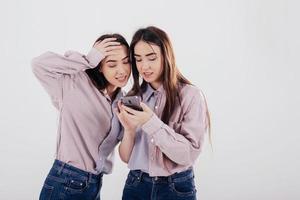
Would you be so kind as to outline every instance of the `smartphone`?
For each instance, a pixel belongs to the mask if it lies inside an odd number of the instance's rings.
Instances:
[[[137,96],[124,96],[126,97],[121,97],[121,99],[120,99],[122,104],[124,104],[126,106],[139,111],[143,111],[142,107],[140,105],[140,98]]]

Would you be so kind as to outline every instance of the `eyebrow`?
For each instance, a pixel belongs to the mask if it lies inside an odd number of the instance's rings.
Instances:
[[[145,55],[146,56],[148,56],[146,57],[153,55],[157,55],[157,54],[153,52]],[[135,54],[134,55],[134,56],[141,57],[141,55]]]
[[[124,60],[130,57],[128,56],[125,57],[120,60]]]
[[[115,60],[107,60],[106,63],[113,62],[118,62]]]

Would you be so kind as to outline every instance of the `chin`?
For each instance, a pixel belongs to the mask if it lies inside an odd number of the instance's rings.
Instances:
[[[127,84],[121,84],[116,87],[118,87],[122,88],[123,87]]]
[[[148,83],[154,82],[154,79],[150,78],[152,79],[145,79],[144,77],[144,80]]]
[[[125,83],[118,83],[114,86],[122,88],[123,87],[127,84],[127,82]]]

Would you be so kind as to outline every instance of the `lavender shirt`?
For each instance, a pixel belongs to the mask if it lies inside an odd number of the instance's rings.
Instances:
[[[104,173],[111,173],[113,165],[114,149],[122,136],[122,130],[117,118],[113,113],[113,109],[117,106],[117,101],[124,93],[120,90],[113,103],[105,91],[99,91],[92,83],[85,71],[87,69],[96,67],[104,57],[98,50],[93,47],[86,57],[78,52],[70,51],[66,52],[64,56],[59,55],[51,52],[47,52],[32,60],[32,68],[35,75],[50,96],[53,104],[59,111],[60,116],[57,137],[57,142],[56,159],[62,161],[78,168],[95,174]]]
[[[143,96],[143,102],[147,104],[155,113],[149,121],[144,124],[141,128],[137,130],[135,142],[128,165],[131,170],[136,170],[138,169],[150,174],[150,176],[168,176],[177,172],[180,172],[192,167],[200,153],[203,142],[204,136],[207,131],[207,126],[208,122],[206,116],[207,109],[204,97],[202,93],[199,89],[192,85],[184,84],[179,87],[180,102],[177,98],[176,106],[168,124],[163,123],[161,119],[166,100],[166,92],[162,86],[156,90],[155,90],[148,84]]]

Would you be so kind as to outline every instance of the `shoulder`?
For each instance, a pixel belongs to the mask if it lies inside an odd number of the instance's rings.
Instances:
[[[63,83],[63,87],[65,91],[70,91],[75,89],[84,87],[84,88],[88,87],[93,86],[93,85],[89,77],[86,73],[85,71],[81,71],[74,74],[64,74]]]
[[[189,109],[187,108],[191,106],[190,105],[198,102],[199,103],[203,103],[205,102],[205,98],[203,93],[201,89],[194,85],[188,84],[182,84],[180,85],[179,86],[179,95],[181,103],[181,104],[185,109]]]
[[[199,98],[203,97],[203,91],[202,93],[201,89],[194,85],[188,84],[180,84],[179,87],[179,94],[181,98],[197,98],[195,97]]]

